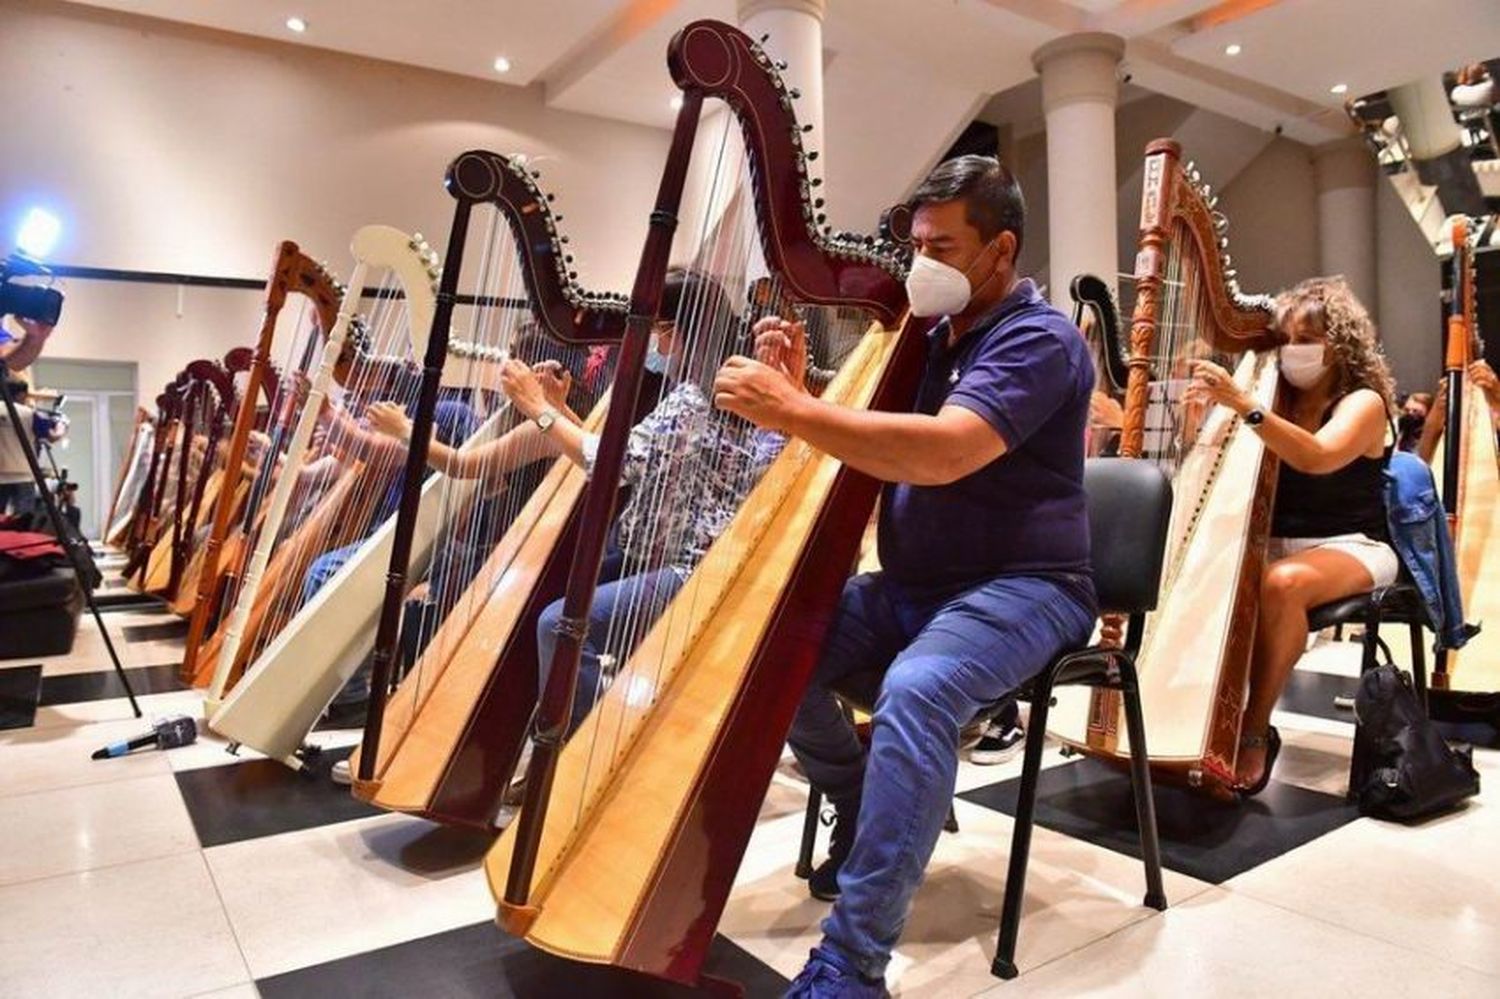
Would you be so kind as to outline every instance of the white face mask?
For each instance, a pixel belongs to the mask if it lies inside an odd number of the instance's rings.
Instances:
[[[1279,348],[1280,372],[1287,382],[1300,389],[1307,389],[1317,384],[1329,370],[1329,366],[1324,363],[1325,345],[1321,343],[1286,344]]]
[[[968,306],[973,290],[966,272],[921,254],[914,258],[905,283],[912,314],[917,317],[950,316],[960,313]],[[988,243],[969,266],[981,259],[988,248]]]

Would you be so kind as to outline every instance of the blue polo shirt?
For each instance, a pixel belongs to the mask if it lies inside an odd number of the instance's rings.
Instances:
[[[1008,448],[1003,456],[963,478],[944,487],[888,483],[883,492],[878,537],[882,567],[897,581],[918,586],[959,586],[1015,574],[1089,573],[1089,536],[1083,487],[1084,437],[1095,374],[1084,337],[1068,318],[1045,301],[1028,278],[953,347],[948,346],[949,322],[943,319],[929,334],[928,356],[915,411],[935,415],[944,405],[960,405],[978,414],[998,432]]]

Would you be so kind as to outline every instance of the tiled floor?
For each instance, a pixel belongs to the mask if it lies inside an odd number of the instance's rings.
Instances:
[[[33,725],[0,734],[0,996],[92,996],[551,995],[624,995],[586,969],[564,968],[500,934],[479,863],[489,839],[407,817],[363,812],[332,784],[310,783],[248,752],[233,758],[210,732],[189,748],[94,762],[91,750],[145,729],[108,681],[84,676],[49,689],[88,700],[43,699]],[[1001,801],[1020,764],[960,768],[959,833],[943,835],[890,972],[892,991],[903,996],[1323,996],[1500,996],[1500,806],[1500,752],[1478,751],[1475,758],[1491,788],[1460,812],[1413,828],[1346,816],[1257,863],[1247,839],[1256,827],[1231,815],[1210,844],[1186,842],[1168,859],[1166,913],[1143,909],[1140,862],[1089,837],[1039,826],[1035,834],[1015,981],[1003,984],[989,975],[1012,822]],[[715,966],[748,985],[750,995],[773,995],[801,966],[826,910],[792,874],[806,788],[788,766],[773,781],[714,948]],[[1285,800],[1336,810],[1346,782],[1352,719],[1323,698],[1358,669],[1353,645],[1322,642],[1300,664],[1298,693],[1276,717],[1287,742],[1277,774]],[[137,680],[181,657],[181,638],[159,637],[169,619],[158,610],[133,608],[104,615],[123,658]],[[43,680],[107,670],[102,641],[86,616],[73,654],[43,661]],[[157,671],[156,691],[140,697],[146,713],[196,712],[199,694],[172,689],[168,673]],[[1229,852],[1196,878],[1190,847]],[[358,733],[334,730],[314,737],[331,751],[349,746]],[[1088,771],[1058,771],[1052,781],[1088,786]],[[1049,751],[1048,767],[1081,766]]]

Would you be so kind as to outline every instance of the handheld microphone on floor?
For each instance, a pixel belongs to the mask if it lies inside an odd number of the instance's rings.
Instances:
[[[137,749],[153,745],[160,749],[170,749],[191,744],[196,740],[197,728],[194,718],[184,715],[173,715],[155,722],[153,732],[131,739],[112,743],[94,752],[90,758],[99,760],[123,756]]]

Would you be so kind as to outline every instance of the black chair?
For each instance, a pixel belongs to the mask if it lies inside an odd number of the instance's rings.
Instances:
[[[1315,607],[1308,614],[1310,633],[1333,627],[1337,635],[1345,625],[1363,623],[1361,676],[1378,666],[1382,651],[1387,661],[1393,661],[1390,649],[1379,635],[1382,624],[1404,624],[1409,628],[1414,686],[1419,700],[1425,711],[1428,703],[1425,634],[1429,621],[1420,590],[1404,576],[1393,584]],[[1357,726],[1350,765],[1349,796],[1353,796],[1361,785],[1369,749],[1363,729]]]
[[[1095,580],[1100,606],[1107,612],[1128,617],[1124,648],[1093,646],[1063,652],[1023,688],[981,709],[980,716],[993,715],[1013,696],[1032,703],[997,949],[991,972],[1006,980],[1018,974],[1014,963],[1048,711],[1055,687],[1069,685],[1109,688],[1122,692],[1132,754],[1131,773],[1147,886],[1145,904],[1160,911],[1166,908],[1144,724],[1140,706],[1134,658],[1143,636],[1145,614],[1156,607],[1172,502],[1170,483],[1151,462],[1114,458],[1088,459],[1085,476]],[[875,702],[882,676],[862,673],[835,691],[846,704],[866,708]],[[816,789],[811,789],[797,866],[799,877],[809,876],[821,798]],[[948,829],[957,829],[950,810]]]

